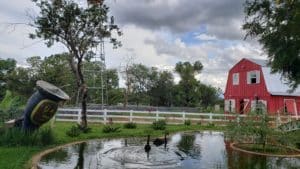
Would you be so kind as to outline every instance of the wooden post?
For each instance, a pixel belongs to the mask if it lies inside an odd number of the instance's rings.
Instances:
[[[103,119],[105,125],[107,122],[107,110],[105,108],[103,114]]]
[[[156,121],[160,120],[159,119],[159,111],[156,111]]]
[[[210,111],[209,119],[209,123],[212,123],[213,118],[212,117],[212,113]]]
[[[182,112],[183,124],[184,124],[186,117],[186,116],[185,112]]]
[[[77,121],[79,125],[81,122],[81,110],[79,108],[78,111],[77,116],[78,114]]]

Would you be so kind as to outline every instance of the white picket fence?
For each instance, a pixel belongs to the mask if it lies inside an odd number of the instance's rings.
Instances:
[[[169,112],[151,111],[115,110],[109,110],[103,109],[105,110],[87,110],[87,116],[88,122],[96,122],[105,124],[111,121],[114,123],[122,123],[133,122],[143,124],[149,124],[155,121],[162,119],[166,120],[168,124],[183,124],[186,120],[190,120],[193,123],[211,123],[223,125],[232,120],[238,120],[241,118],[248,117],[245,115],[241,115],[237,116],[233,114],[226,114],[204,113],[197,113],[175,112]],[[55,117],[55,121],[74,122],[81,122],[81,109],[59,109]],[[271,116],[274,124],[275,122],[277,126],[287,122],[298,119],[298,116],[281,116]]]

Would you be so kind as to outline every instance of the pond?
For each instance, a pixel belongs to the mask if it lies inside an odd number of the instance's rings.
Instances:
[[[154,137],[150,140],[151,150],[146,154],[144,147],[147,141],[146,138],[109,139],[95,140],[80,144],[70,146],[49,154],[43,157],[39,164],[42,169],[112,169],[135,168],[155,168],[196,169],[238,169],[242,168],[257,169],[287,169],[300,168],[300,158],[291,158],[269,157],[246,154],[232,150],[229,145],[224,139],[224,134],[221,132],[200,132],[198,133],[178,133],[170,136],[167,140],[167,144],[163,144],[159,146],[153,144]]]

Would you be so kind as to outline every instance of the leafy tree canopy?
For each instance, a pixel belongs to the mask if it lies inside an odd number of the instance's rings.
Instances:
[[[16,61],[13,59],[5,59],[7,60],[0,59],[0,101],[3,98],[6,92],[7,88],[7,78],[12,71],[16,68]]]
[[[263,45],[264,49],[268,55],[269,61],[273,72],[277,72],[282,73],[283,77],[287,78],[292,88],[296,88],[300,82],[300,13],[300,0],[247,0],[245,4],[245,15],[246,13],[245,23],[242,28],[247,31],[247,36],[258,38],[259,42]]]

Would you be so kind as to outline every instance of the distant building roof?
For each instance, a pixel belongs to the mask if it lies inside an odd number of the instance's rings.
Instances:
[[[262,71],[266,85],[268,92],[272,95],[291,96],[300,96],[300,87],[296,88],[293,92],[289,92],[290,88],[291,89],[287,83],[287,81],[282,77],[280,73],[271,73],[271,68],[266,64],[269,63],[265,60],[253,59],[246,59],[261,66],[262,66]]]

